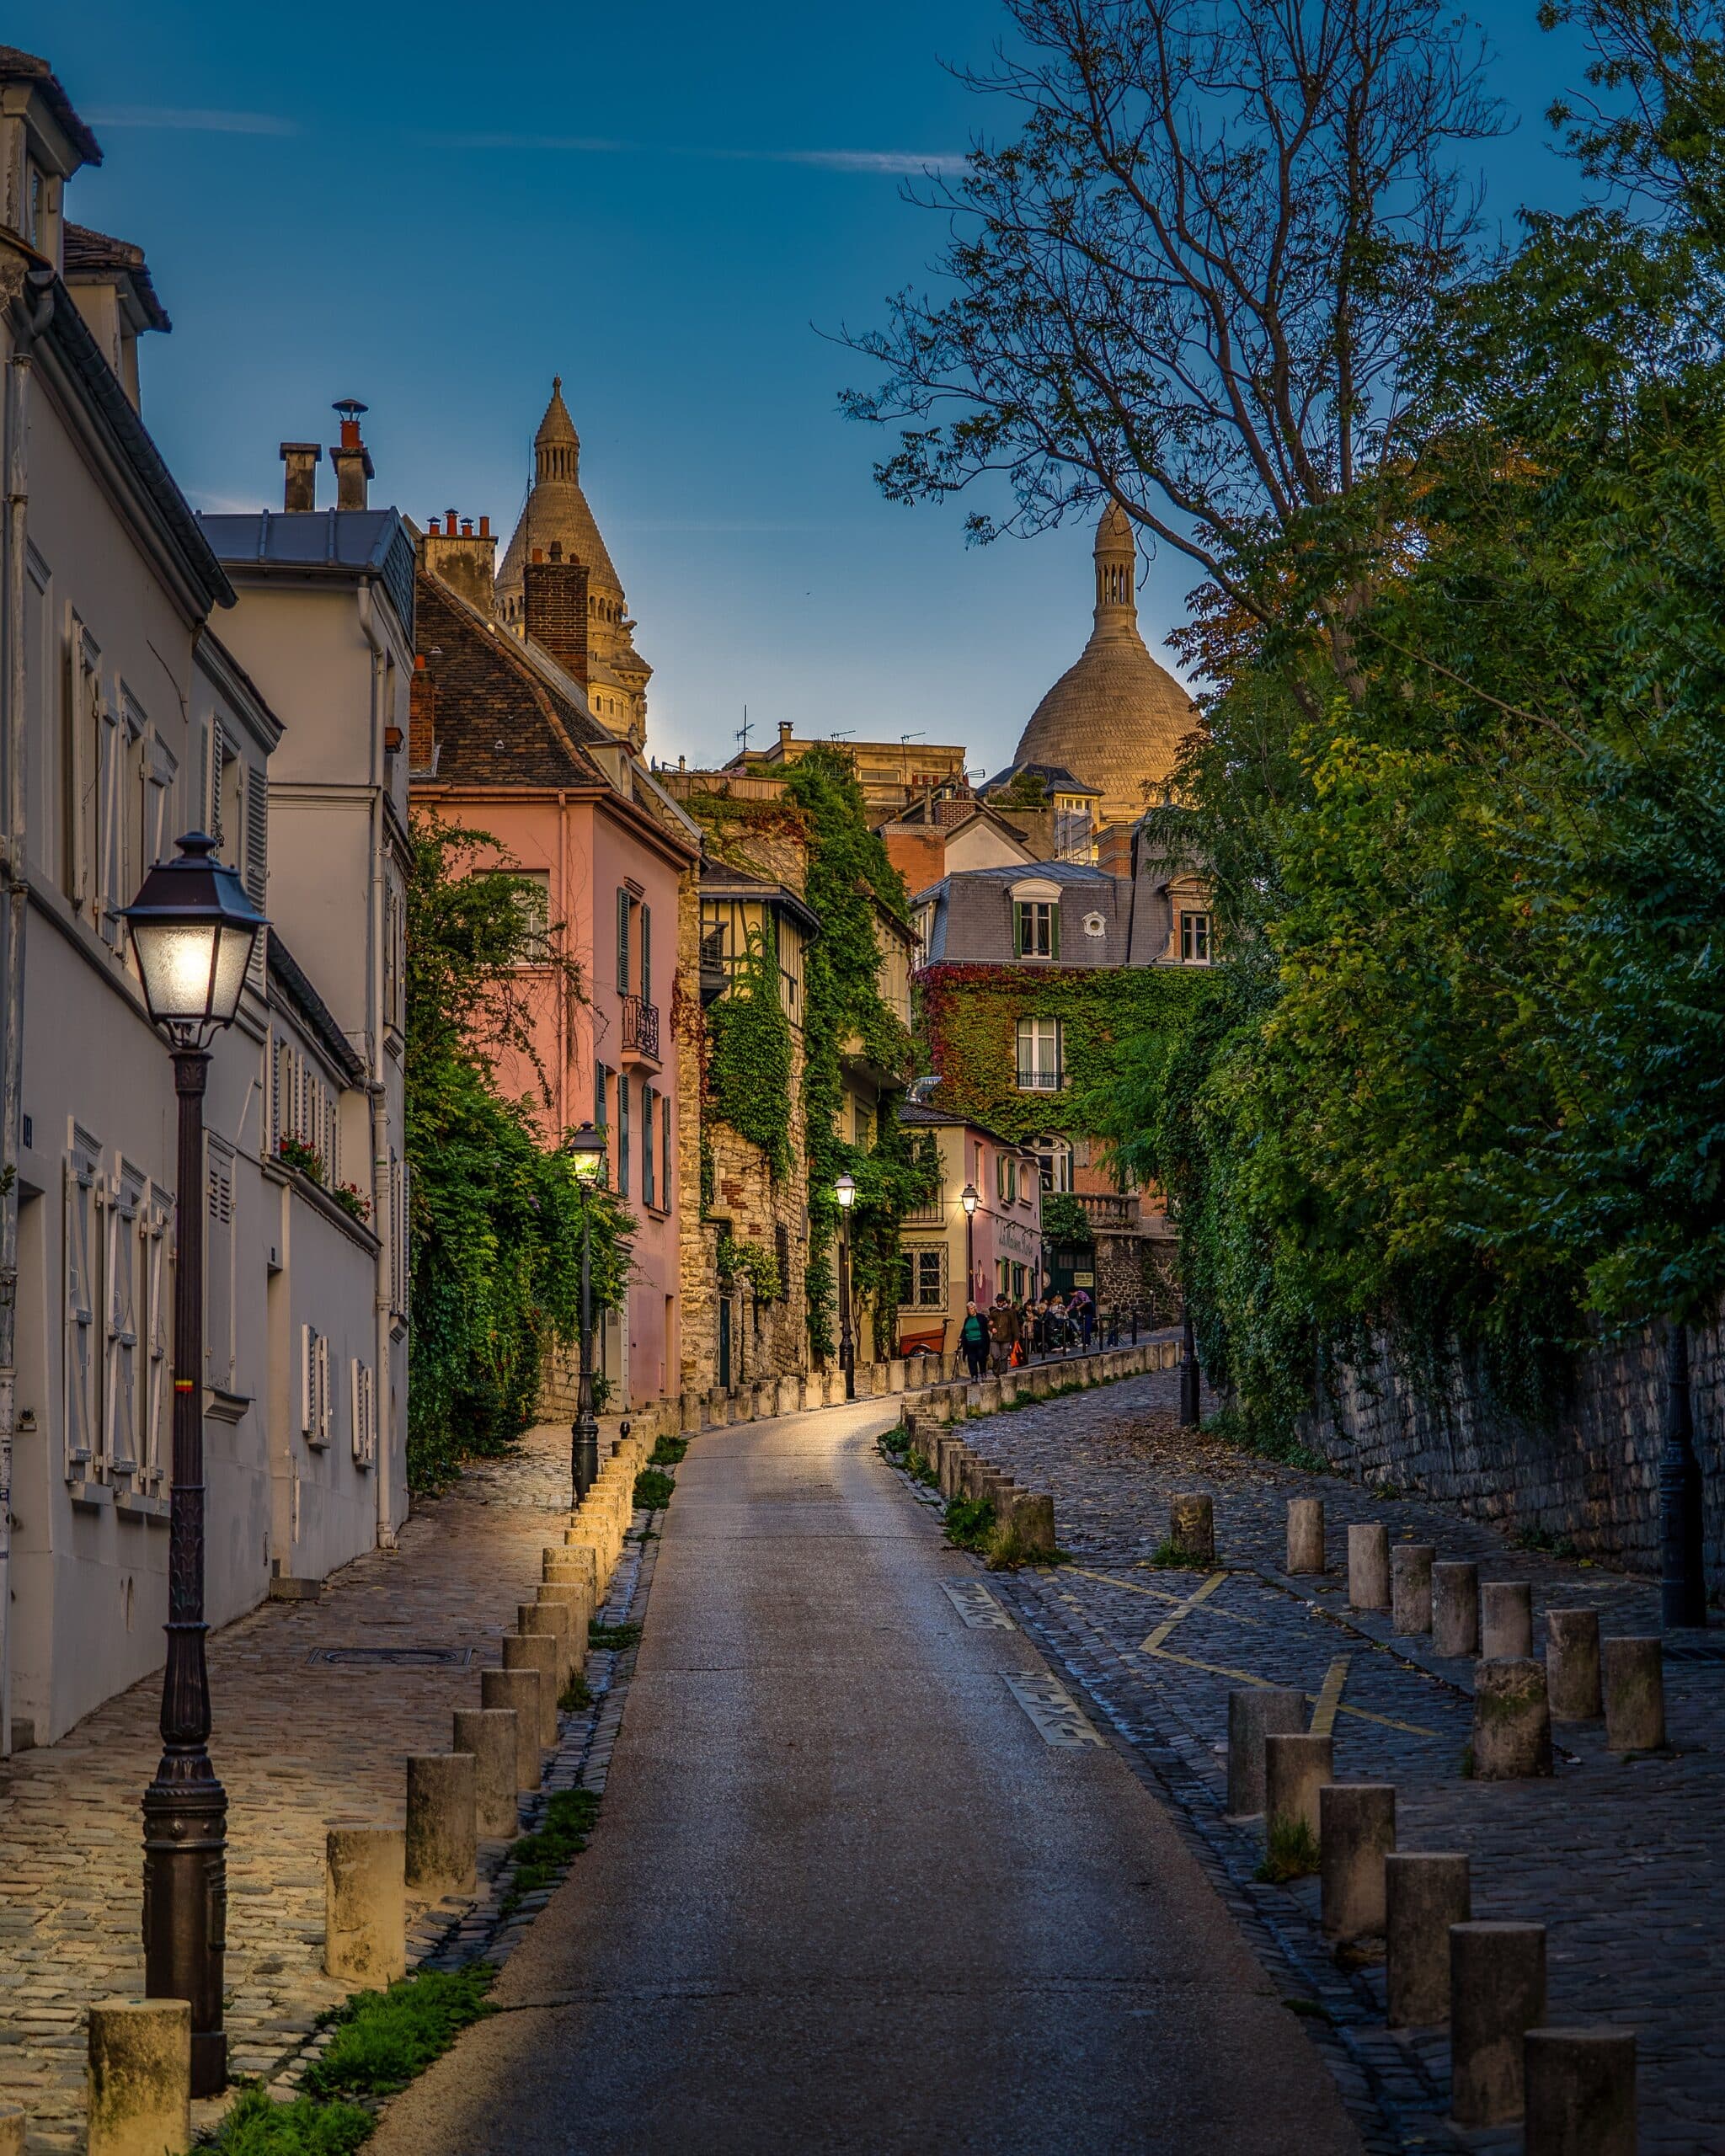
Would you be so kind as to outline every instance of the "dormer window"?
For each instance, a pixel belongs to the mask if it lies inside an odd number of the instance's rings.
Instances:
[[[1057,960],[1060,955],[1060,885],[1045,878],[1025,878],[1012,885],[1010,894],[1013,910],[1013,953],[1020,958]]]
[[[1209,965],[1211,958],[1211,915],[1206,911],[1182,911],[1179,917],[1180,953],[1182,963]]]

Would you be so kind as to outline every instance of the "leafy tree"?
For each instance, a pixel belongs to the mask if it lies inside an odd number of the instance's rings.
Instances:
[[[464,1454],[499,1453],[533,1420],[546,1349],[574,1338],[578,1326],[582,1202],[566,1157],[544,1144],[535,1102],[502,1098],[496,1087],[497,1058],[506,1050],[531,1058],[532,1029],[519,968],[524,956],[540,958],[520,878],[484,865],[498,851],[487,835],[416,818],[407,899],[406,1150],[409,1170],[410,1362],[408,1462],[410,1486],[424,1490],[447,1479]],[[631,1222],[612,1197],[592,1193],[595,1294],[601,1309],[622,1301]]]

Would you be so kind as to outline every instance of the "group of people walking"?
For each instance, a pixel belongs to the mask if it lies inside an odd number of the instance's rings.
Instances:
[[[996,1375],[1034,1357],[1087,1351],[1096,1324],[1096,1305],[1087,1289],[1076,1287],[1069,1298],[1059,1294],[1020,1302],[1000,1294],[986,1309],[969,1301],[960,1330],[959,1342],[971,1380],[979,1380],[987,1372]]]

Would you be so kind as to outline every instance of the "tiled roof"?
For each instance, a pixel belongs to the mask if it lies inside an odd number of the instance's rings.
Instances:
[[[0,45],[0,82],[28,81],[37,84],[51,113],[85,164],[100,165],[104,156],[95,137],[78,115],[46,61],[11,45]]]
[[[438,747],[437,781],[490,786],[588,787],[606,782],[603,772],[582,744],[615,739],[573,698],[557,691],[544,670],[532,664],[517,639],[490,622],[435,577],[422,570],[417,578],[418,653],[425,659],[435,695],[433,731]]]
[[[151,328],[166,333],[173,326],[155,291],[142,248],[136,244],[67,221],[63,232],[64,275],[69,286],[83,275],[118,271],[128,277]]]

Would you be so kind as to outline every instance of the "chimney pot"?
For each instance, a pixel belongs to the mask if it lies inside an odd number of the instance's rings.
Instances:
[[[561,542],[553,540],[550,544],[549,552],[549,559],[554,563],[561,563],[563,559],[563,552]]]
[[[539,548],[536,547],[531,550],[531,562],[536,563],[542,563],[544,558],[543,551]]]
[[[315,509],[315,467],[323,456],[321,448],[317,443],[283,442],[280,446],[280,456],[286,467],[284,483],[284,511],[289,513],[303,513]]]
[[[445,528],[447,536],[453,536],[457,533],[457,511],[452,508],[446,511]]]
[[[473,519],[462,519],[461,526],[462,536],[471,537],[473,532]]]
[[[491,536],[489,515],[482,515],[478,520],[478,536],[483,538]]]
[[[330,449],[338,478],[338,509],[343,510],[364,510],[367,505],[367,483],[376,475],[370,452],[360,440],[359,416],[368,408],[356,399],[338,400],[334,408],[340,416],[340,441]]]

